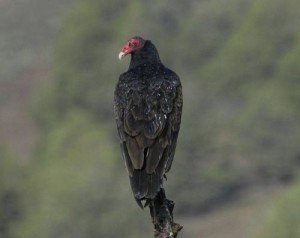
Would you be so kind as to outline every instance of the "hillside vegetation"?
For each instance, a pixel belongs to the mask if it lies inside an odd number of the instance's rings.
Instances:
[[[265,220],[256,230],[252,232],[250,237],[263,238],[275,238],[290,237],[295,238],[300,237],[300,229],[299,225],[300,219],[300,210],[299,206],[300,200],[300,187],[298,182],[286,192],[275,200],[267,210]]]

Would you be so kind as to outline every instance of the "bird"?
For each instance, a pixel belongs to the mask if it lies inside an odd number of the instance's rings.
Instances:
[[[128,70],[120,75],[114,91],[114,109],[117,128],[120,141],[120,145],[123,159],[128,172],[132,191],[136,201],[141,208],[145,207],[148,202],[154,199],[163,187],[163,180],[171,168],[177,143],[178,134],[180,129],[182,109],[183,102],[182,97],[182,88],[179,76],[174,72],[163,65],[160,59],[159,54],[155,46],[150,40],[146,40],[139,36],[135,36],[128,40],[119,54],[119,60],[123,59],[126,55],[131,55],[131,58]],[[145,204],[141,203],[145,200]]]

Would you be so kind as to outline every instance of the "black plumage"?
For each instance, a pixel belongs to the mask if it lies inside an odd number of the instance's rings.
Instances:
[[[115,113],[122,154],[124,160],[128,171],[131,185],[134,196],[140,206],[143,199],[153,199],[162,186],[163,176],[170,170],[175,151],[178,134],[180,126],[182,107],[182,91],[179,77],[172,71],[164,66],[161,62],[157,50],[151,41],[142,39],[141,37],[133,37],[123,48],[120,57],[131,54],[131,61],[128,71],[120,75],[115,91]]]

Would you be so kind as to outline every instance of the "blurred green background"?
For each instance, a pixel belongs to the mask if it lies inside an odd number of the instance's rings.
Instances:
[[[135,0],[131,1],[117,0],[0,0],[0,238],[79,238],[152,237],[152,226],[148,210],[143,211],[138,208],[132,196],[126,171],[120,154],[113,112],[113,91],[119,75],[127,69],[130,57],[121,62],[116,58],[125,41],[134,35],[140,35],[156,44],[163,62],[180,76],[183,84],[184,104],[183,120],[173,167],[165,184],[168,197],[176,202],[175,219],[185,227],[180,237],[231,238],[300,238],[300,182],[298,178],[300,173],[300,0],[190,0],[186,1],[172,0]]]

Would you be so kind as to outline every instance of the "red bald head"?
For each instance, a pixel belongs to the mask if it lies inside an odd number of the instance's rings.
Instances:
[[[123,47],[120,53],[119,54],[119,58],[120,60],[125,56],[128,54],[132,54],[131,53],[141,49],[144,45],[145,44],[145,40],[141,37],[138,36],[131,38]]]

